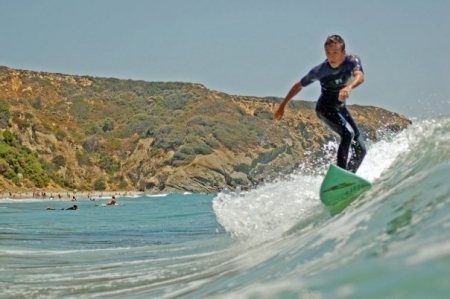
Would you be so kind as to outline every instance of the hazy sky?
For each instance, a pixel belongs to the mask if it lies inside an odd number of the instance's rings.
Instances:
[[[348,52],[358,54],[361,58],[366,76],[366,82],[351,94],[348,104],[373,105],[409,116],[450,114],[450,0],[317,0],[311,1],[291,0],[113,0],[0,0],[0,64],[12,68],[61,73],[153,81],[180,81],[204,84],[208,88],[235,95],[284,97],[293,84],[324,59],[323,43],[328,35],[341,34],[346,41]],[[295,99],[315,101],[321,88],[317,82],[303,90]]]

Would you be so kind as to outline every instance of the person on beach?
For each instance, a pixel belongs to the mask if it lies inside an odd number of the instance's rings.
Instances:
[[[366,154],[366,148],[359,130],[346,106],[346,101],[349,97],[352,90],[364,82],[364,74],[360,58],[356,55],[346,53],[344,39],[338,35],[331,35],[326,40],[324,46],[327,59],[315,67],[291,88],[287,95],[274,114],[274,119],[279,122],[284,114],[285,107],[292,98],[299,93],[302,89],[315,81],[319,81],[321,86],[321,94],[316,105],[316,114],[320,120],[324,122],[330,129],[340,135],[341,139],[337,154],[337,166],[355,173],[361,164]],[[353,153],[349,160],[350,146]]]

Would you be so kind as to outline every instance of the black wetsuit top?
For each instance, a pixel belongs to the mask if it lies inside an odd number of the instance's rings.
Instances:
[[[340,135],[341,139],[337,155],[337,165],[342,168],[354,172],[358,169],[366,153],[366,149],[358,128],[344,102],[340,102],[338,98],[340,90],[346,86],[353,79],[353,72],[360,70],[363,71],[360,59],[355,55],[348,54],[344,57],[344,61],[336,68],[332,68],[329,64],[327,60],[313,68],[308,74],[301,79],[302,86],[307,86],[315,81],[320,81],[321,87],[321,95],[317,102],[316,109],[316,113],[319,118],[334,131]],[[352,155],[349,160],[349,152],[350,146],[353,150]]]
[[[349,83],[353,76],[353,72],[358,70],[363,71],[360,58],[357,55],[347,54],[344,59],[343,63],[336,68],[332,68],[326,60],[312,69],[311,69],[309,73],[301,79],[302,86],[307,86],[316,81],[320,81],[321,87],[321,96],[319,99],[322,105],[332,106],[341,105],[343,104],[338,100],[339,91]]]
[[[75,210],[79,209],[74,207],[71,207],[67,208],[63,208],[60,210]]]

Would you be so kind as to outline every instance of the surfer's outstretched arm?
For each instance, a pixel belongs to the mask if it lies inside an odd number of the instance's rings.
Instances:
[[[274,119],[277,121],[281,120],[284,114],[284,111],[285,107],[292,98],[300,92],[302,88],[302,84],[301,81],[299,81],[292,87],[283,101],[275,112],[274,115]]]

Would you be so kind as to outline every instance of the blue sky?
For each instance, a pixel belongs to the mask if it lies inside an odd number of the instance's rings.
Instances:
[[[91,0],[64,1],[58,0],[0,0],[0,65],[18,69],[152,81],[180,81],[204,84],[208,88],[235,95],[284,97],[292,85],[316,65],[325,59],[323,44],[328,35],[339,34],[346,40],[347,52],[357,54],[361,57],[367,81],[353,92],[348,103],[381,107],[410,117],[445,114],[450,114],[450,0],[380,0],[374,1],[342,0],[338,1],[324,0],[307,1],[297,0],[270,1],[266,0]],[[315,83],[302,91],[295,99],[316,101],[320,90],[319,84]]]

